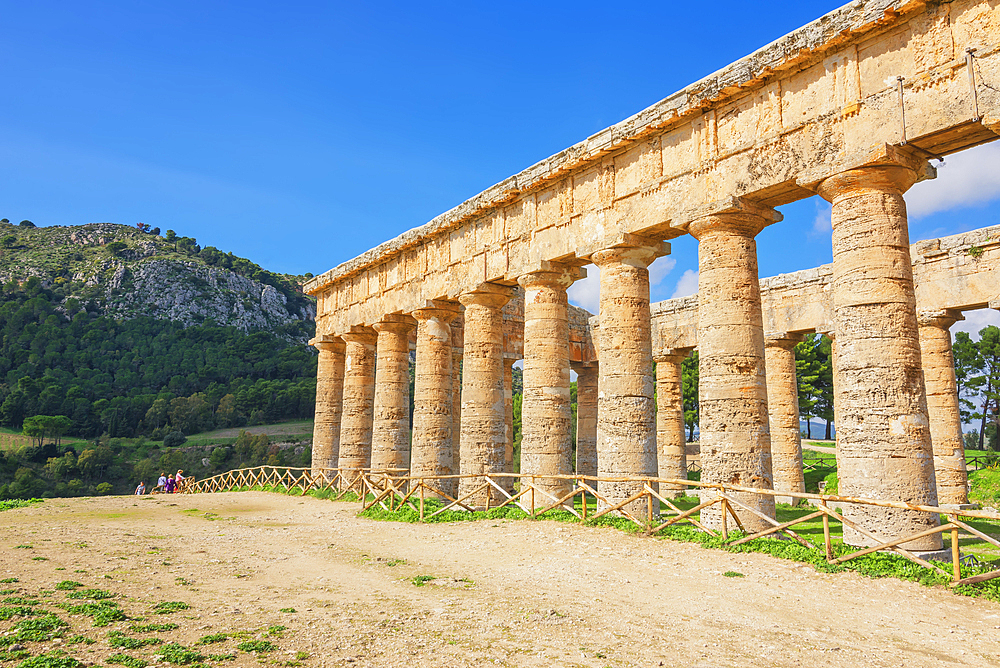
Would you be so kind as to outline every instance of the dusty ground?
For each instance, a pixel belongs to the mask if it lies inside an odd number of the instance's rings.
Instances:
[[[508,521],[423,525],[373,522],[356,518],[357,505],[262,493],[57,500],[0,514],[0,578],[19,577],[23,593],[36,593],[66,578],[115,591],[128,613],[181,624],[180,630],[159,635],[188,645],[207,633],[259,630],[277,623],[288,627],[276,651],[264,657],[242,653],[226,667],[289,663],[295,652],[309,652],[303,666],[863,666],[1000,665],[1000,605],[896,580],[870,580],[852,573],[820,574],[808,567],[762,555],[738,555],[600,529],[544,522]],[[91,647],[68,646],[71,655],[101,664],[110,653],[102,629],[92,629],[89,618],[72,617],[73,629],[101,639]],[[188,602],[192,609],[160,618],[147,613],[154,602],[167,600]],[[414,586],[411,579],[422,574],[438,578],[423,587]],[[235,640],[206,648],[216,653],[233,650]],[[130,653],[152,658],[156,647]],[[737,571],[746,577],[723,577],[725,571]],[[29,646],[37,654],[47,646]]]

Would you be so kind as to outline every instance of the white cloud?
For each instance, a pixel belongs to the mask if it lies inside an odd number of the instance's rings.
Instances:
[[[655,260],[649,267],[649,274],[650,286],[654,287],[660,284],[673,269],[676,265],[676,259],[668,256],[663,256]]]
[[[586,269],[588,274],[586,278],[575,282],[567,291],[569,302],[594,314],[599,313],[600,293],[600,269],[595,265],[588,265]],[[665,256],[655,260],[649,267],[650,284],[651,288],[661,283],[676,265],[676,259]]]
[[[689,296],[698,292],[698,281],[699,275],[698,271],[688,269],[684,272],[679,279],[671,298],[676,298]]]
[[[980,330],[989,325],[1000,326],[1000,311],[989,309],[982,309],[963,313],[965,320],[955,323],[951,328],[953,337],[956,331],[961,331],[969,333],[973,340],[979,340],[978,334]]]
[[[831,205],[823,199],[817,197],[815,202],[816,210],[816,215],[814,219],[810,236],[829,236],[832,232]]]
[[[587,273],[587,277],[577,281],[568,289],[567,294],[569,302],[574,305],[584,309],[593,314],[597,314],[599,310],[600,284],[600,269],[595,265],[589,265],[586,267]]]
[[[995,142],[946,157],[946,162],[938,168],[938,178],[915,184],[906,195],[908,217],[917,218],[948,209],[982,205],[1000,198],[1000,142]]]

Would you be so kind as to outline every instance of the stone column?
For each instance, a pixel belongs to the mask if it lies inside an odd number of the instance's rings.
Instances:
[[[774,490],[800,493],[805,493],[796,369],[795,346],[803,337],[797,334],[780,333],[767,336],[765,342],[766,383],[771,445]],[[790,503],[797,503],[798,499],[784,497]]]
[[[461,303],[465,306],[460,463],[461,475],[472,475],[505,471],[506,463],[507,436],[504,383],[503,332],[502,307],[510,300],[511,288],[485,282],[475,290],[460,296]],[[458,492],[460,497],[471,493],[484,483],[481,479],[463,478],[460,482]],[[473,495],[464,502],[471,506],[484,506],[487,500],[486,491]]]
[[[949,329],[956,321],[964,319],[960,312],[952,310],[918,312],[919,341],[926,394],[938,500],[940,504],[968,504],[967,489],[967,476],[962,428],[950,333]]]
[[[574,364],[573,368],[577,373],[577,420],[576,465],[575,472],[579,475],[596,477],[598,473],[597,448],[598,379],[599,371],[597,362]],[[593,485],[593,481],[587,481],[587,485]]]
[[[459,313],[459,305],[446,302],[433,302],[425,308],[414,311],[412,315],[417,321],[417,354],[414,393],[414,407],[411,476],[430,476],[453,475],[457,473],[453,442],[458,437],[454,429],[453,410],[453,352],[450,323]],[[427,480],[427,484],[454,498],[457,485],[455,479]]]
[[[378,471],[393,469],[409,469],[410,460],[409,397],[409,335],[416,323],[412,317],[405,315],[388,315],[372,327],[377,331],[374,415],[371,461],[371,469]],[[397,471],[394,475],[405,475],[405,471]]]
[[[841,495],[932,505],[938,503],[919,345],[904,193],[917,179],[918,163],[908,164],[880,164],[849,170],[821,181],[817,192],[832,204],[833,274],[831,288],[837,344],[836,351],[838,406],[837,438],[839,486]],[[845,516],[870,532],[889,539],[938,526],[938,516],[915,512],[850,504],[844,510]],[[940,533],[903,544],[907,549],[936,550],[943,546]],[[872,544],[871,540],[845,527],[845,543],[859,546]]]
[[[506,441],[504,455],[504,472],[514,472],[514,432],[513,409],[513,366],[517,360],[505,355],[503,361],[504,383],[504,400],[506,435]],[[509,492],[513,490],[515,480],[511,478],[505,478],[497,482]]]
[[[567,289],[582,274],[579,268],[553,265],[543,270],[521,276],[518,281],[524,289],[524,363],[520,473],[527,475],[570,475],[572,471],[572,440],[569,350],[569,331]],[[569,479],[535,479],[534,487],[555,498],[551,500],[536,494],[536,505],[547,505],[570,491],[572,484]]]
[[[657,408],[656,419],[658,476],[662,478],[687,479],[685,426],[684,419],[682,379],[682,364],[691,349],[676,349],[657,354],[653,358],[656,363],[656,402]],[[678,485],[660,484],[660,494],[668,498],[678,498],[685,495],[686,487]]]
[[[339,456],[345,360],[345,343],[341,338],[329,336],[319,336],[309,342],[319,350],[317,372],[316,403],[312,452],[312,475],[316,478],[324,474],[329,481],[336,476],[336,471],[325,471],[321,469],[337,469]]]
[[[339,466],[346,485],[352,485],[363,469],[370,468],[373,421],[373,410],[375,387],[376,346],[377,334],[372,328],[356,326],[341,336],[345,342],[345,372],[339,460]]]
[[[600,268],[600,341],[598,347],[600,351],[597,447],[599,477],[636,476],[656,477],[657,471],[655,431],[654,383],[652,363],[648,265],[658,256],[665,254],[665,244],[652,242],[647,246],[616,247],[595,252],[590,259]],[[613,506],[642,491],[642,482],[599,482],[598,492]],[[641,521],[646,511],[645,499],[626,505],[623,510]]]
[[[768,416],[763,331],[755,236],[767,225],[781,219],[777,212],[738,201],[733,209],[701,218],[690,224],[689,231],[699,242],[699,300],[698,325],[701,481],[772,489],[772,465]],[[775,515],[773,496],[737,494],[741,502],[770,517]],[[757,516],[746,511],[736,510],[747,531],[761,531],[769,525]],[[712,506],[701,513],[702,522],[711,527],[721,527],[721,507]]]
[[[453,421],[452,436],[452,467],[455,474],[459,473],[461,457],[460,455],[462,399],[462,372],[464,329],[463,325],[464,319],[461,313],[462,306],[459,305],[460,315],[456,317],[451,326],[452,344],[452,417]],[[453,481],[452,489],[457,493],[458,483],[457,479]]]

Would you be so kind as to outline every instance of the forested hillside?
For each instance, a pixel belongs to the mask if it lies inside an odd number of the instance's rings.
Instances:
[[[304,344],[314,332],[314,303],[298,289],[301,278],[274,274],[249,261],[168,232],[106,224],[38,229],[26,221],[16,227],[0,220],[0,275],[5,279],[0,294],[0,426],[19,431],[25,423],[60,425],[61,435],[91,441],[90,456],[76,447],[69,466],[69,448],[51,445],[6,447],[0,452],[0,497],[49,492],[92,493],[102,482],[121,492],[132,483],[132,467],[155,447],[177,445],[185,435],[216,428],[245,426],[313,416],[315,396],[316,353]],[[253,454],[249,449],[241,461],[264,461],[274,452]],[[38,415],[59,419],[39,422]]]

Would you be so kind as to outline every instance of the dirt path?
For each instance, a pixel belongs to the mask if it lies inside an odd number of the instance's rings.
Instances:
[[[805,566],[757,554],[738,555],[600,529],[544,522],[508,521],[423,525],[372,522],[356,518],[357,505],[260,493],[57,500],[0,514],[0,577],[18,576],[25,587],[46,587],[70,577],[120,593],[126,610],[145,610],[158,600],[181,600],[193,608],[169,619],[181,624],[175,639],[187,644],[206,634],[282,625],[289,627],[280,643],[283,661],[296,651],[309,652],[304,666],[811,666],[1000,666],[1000,605],[896,580],[870,580],[852,573],[820,574]],[[100,664],[112,650],[99,642],[74,654]],[[256,659],[243,653],[230,666],[257,665]],[[410,582],[421,574],[438,578],[420,588]],[[724,577],[726,570],[742,573],[745,577]],[[11,549],[29,542],[34,549]]]

